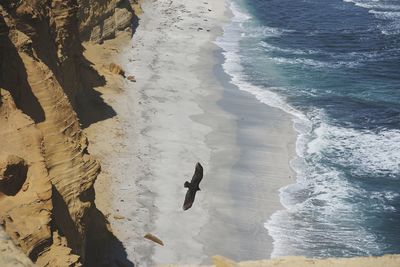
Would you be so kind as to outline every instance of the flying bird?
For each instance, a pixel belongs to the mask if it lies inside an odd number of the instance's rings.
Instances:
[[[190,183],[187,180],[184,184],[184,188],[188,188],[185,198],[183,206],[183,210],[187,210],[187,209],[191,208],[194,202],[196,193],[198,191],[200,191],[199,185],[203,177],[203,168],[200,163],[196,163],[195,171]]]

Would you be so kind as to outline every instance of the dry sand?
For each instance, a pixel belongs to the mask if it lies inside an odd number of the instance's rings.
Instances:
[[[151,266],[161,264],[209,264],[211,255],[219,254],[238,260],[269,258],[272,248],[272,241],[263,225],[272,213],[281,207],[278,195],[279,188],[291,182],[289,164],[294,138],[290,117],[281,111],[260,103],[252,96],[229,84],[229,79],[221,68],[222,57],[219,49],[213,42],[217,36],[222,34],[222,27],[229,19],[229,11],[223,1],[209,1],[160,0],[143,2],[140,25],[129,46],[122,50],[115,62],[122,65],[127,75],[135,75],[137,83],[118,79],[114,89],[120,87],[121,93],[105,92],[104,99],[116,110],[117,116],[90,126],[87,130],[91,141],[90,152],[101,159],[103,172],[96,185],[96,202],[103,212],[112,214],[109,218],[115,234],[124,244],[130,258],[139,266]],[[193,207],[185,212],[181,209],[185,193],[183,182],[190,179],[197,161],[201,162],[205,170],[205,176]],[[164,242],[164,248],[142,237],[147,232],[152,232]]]

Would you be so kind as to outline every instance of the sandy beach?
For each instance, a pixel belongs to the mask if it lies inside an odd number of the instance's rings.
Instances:
[[[251,95],[240,90],[229,83],[230,77],[225,74],[221,65],[224,59],[218,46],[214,44],[215,39],[223,33],[222,27],[229,21],[230,13],[228,5],[222,1],[192,2],[176,0],[172,1],[145,1],[142,5],[143,13],[132,41],[126,41],[126,47],[113,52],[114,61],[123,67],[127,75],[135,75],[136,83],[125,80],[117,81],[114,93],[104,92],[103,98],[117,113],[116,117],[90,126],[87,132],[91,141],[91,153],[101,159],[103,172],[96,184],[96,204],[108,216],[115,234],[123,243],[131,260],[139,266],[152,266],[162,264],[210,264],[210,256],[218,254],[237,260],[262,259],[269,258],[272,248],[272,240],[263,225],[274,211],[282,208],[279,199],[279,188],[295,181],[289,165],[293,150],[295,136],[289,115],[259,102]],[[181,209],[185,194],[183,183],[191,178],[196,162],[201,162],[206,172],[193,208],[185,212]],[[145,232],[151,232],[162,240],[166,246],[162,247],[143,238]]]

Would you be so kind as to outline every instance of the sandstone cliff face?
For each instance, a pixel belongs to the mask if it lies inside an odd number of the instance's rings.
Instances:
[[[94,217],[98,220],[99,213],[94,204],[94,193],[93,184],[100,170],[100,164],[89,155],[87,138],[82,132],[75,109],[96,75],[83,56],[79,28],[88,30],[93,24],[78,25],[78,10],[92,10],[92,7],[85,6],[93,1],[59,0],[33,0],[19,1],[5,0],[0,3],[0,204],[0,223],[11,238],[32,260],[42,266],[78,266],[87,261],[88,239],[93,240],[90,236],[91,228],[100,228]],[[103,17],[98,17],[97,23],[102,23],[102,18],[110,17],[114,13],[108,10]],[[103,80],[98,76],[96,81]]]
[[[22,249],[26,254],[36,257],[37,250],[42,246],[48,245],[51,237],[50,226],[52,205],[51,200],[51,185],[48,179],[48,174],[41,151],[42,136],[39,130],[35,126],[32,120],[17,109],[12,99],[11,94],[3,89],[0,89],[1,100],[2,102],[0,109],[0,139],[3,140],[0,153],[0,217],[2,225],[10,236]]]
[[[78,0],[79,6],[83,8],[78,9],[79,27],[82,40],[87,41],[100,42],[106,39],[113,38],[117,32],[125,29],[132,24],[133,13],[130,2],[127,0]]]

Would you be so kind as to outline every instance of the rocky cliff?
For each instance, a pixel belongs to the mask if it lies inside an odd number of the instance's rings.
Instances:
[[[133,11],[130,2],[118,0],[78,0],[79,6],[83,8],[78,9],[79,29],[82,40],[87,41],[98,42],[115,37],[116,33],[129,27],[136,23],[132,16]],[[136,0],[131,3],[137,3]]]
[[[86,38],[97,41],[111,37],[118,31],[130,25],[132,13],[129,3],[124,1],[58,0],[5,0],[0,2],[0,216],[0,224],[18,247],[40,266],[62,266],[99,265],[99,255],[90,251],[94,249],[101,249],[98,245],[99,238],[107,238],[113,235],[107,231],[107,222],[94,205],[95,195],[93,185],[100,170],[100,164],[88,154],[88,141],[81,129],[77,113],[81,113],[80,108],[94,87],[105,83],[104,78],[100,77],[83,55],[81,40]]]

